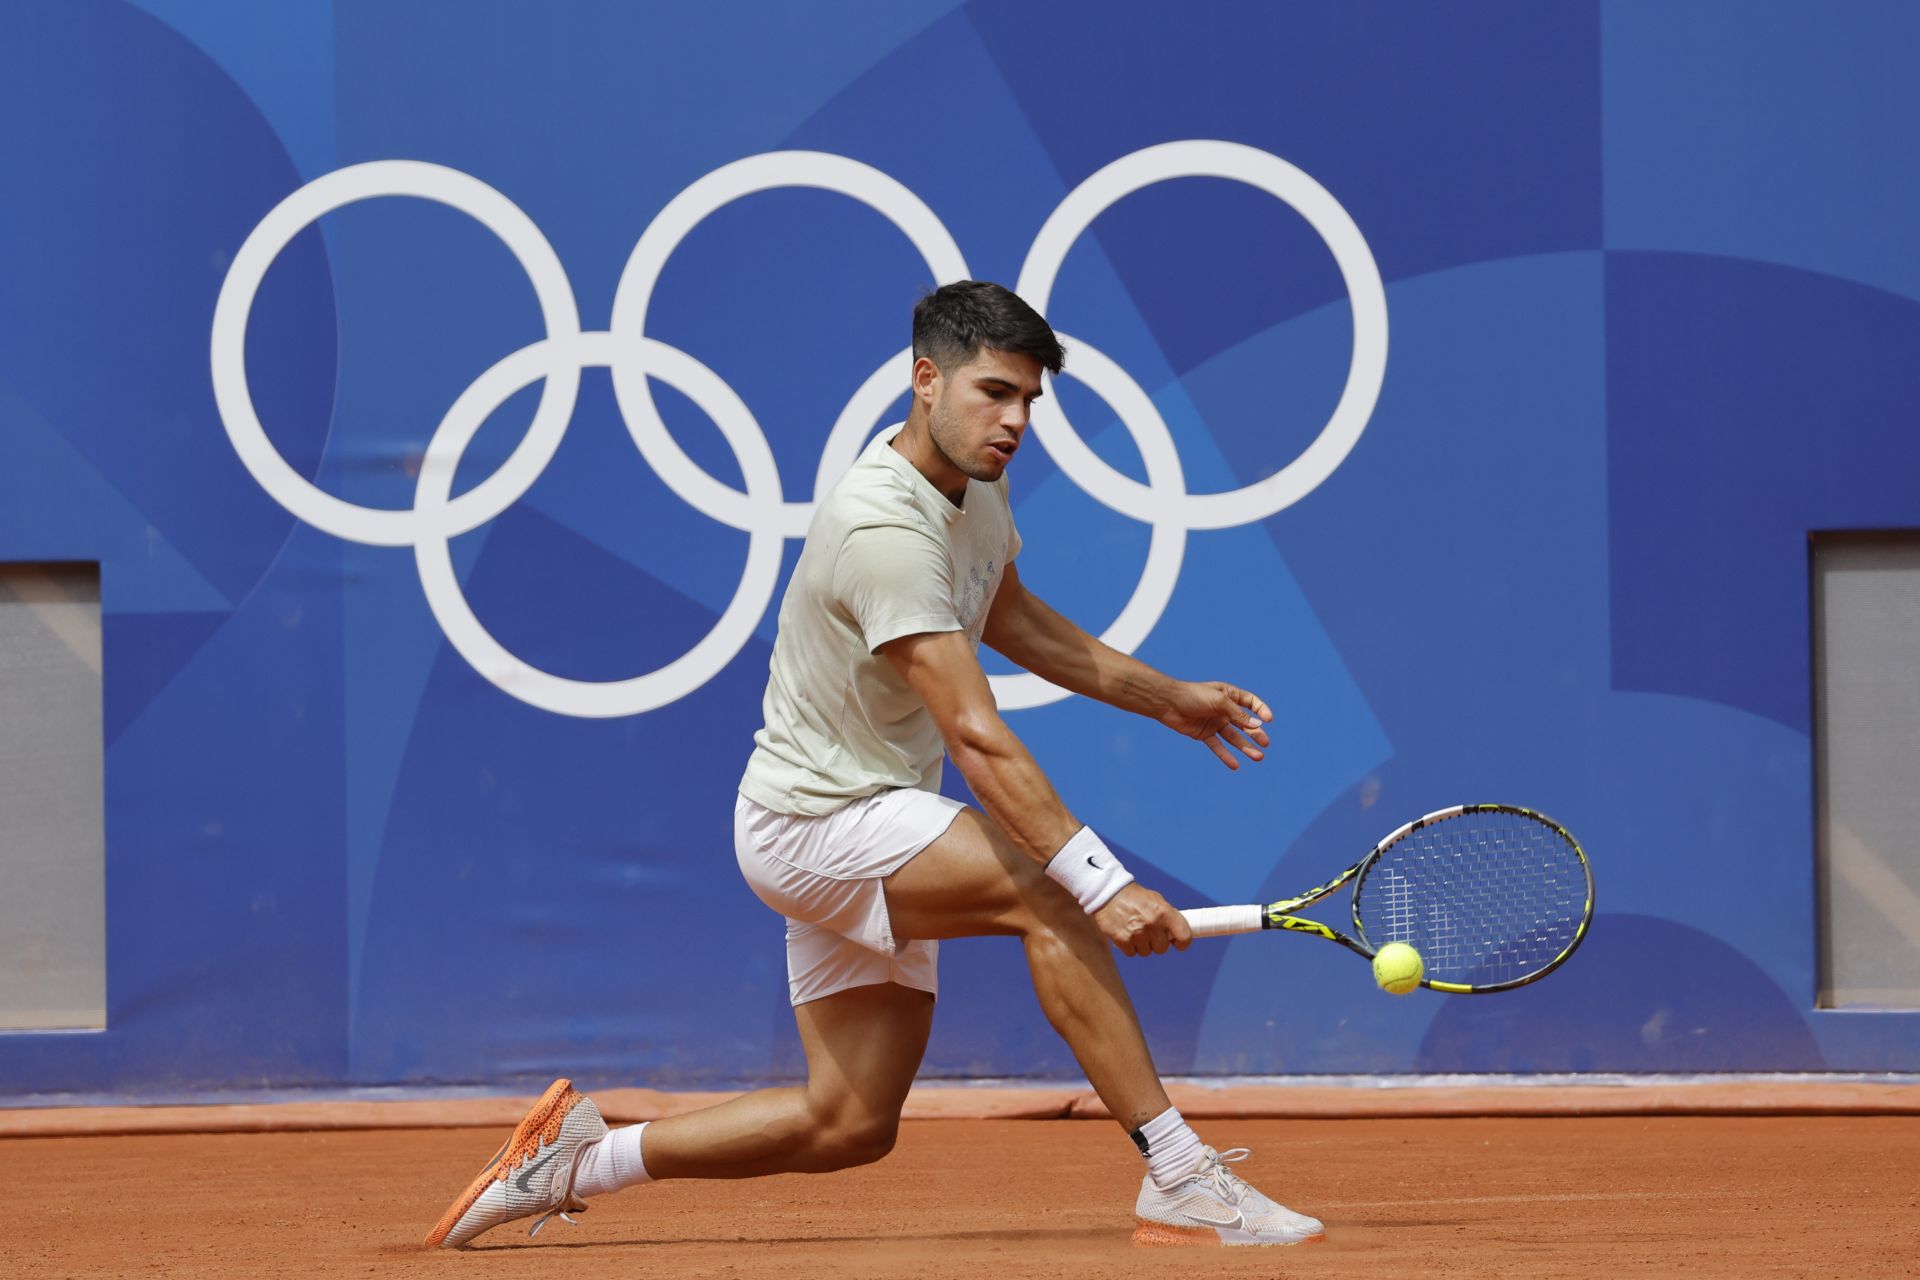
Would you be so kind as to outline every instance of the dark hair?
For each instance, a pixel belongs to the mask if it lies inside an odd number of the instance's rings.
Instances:
[[[975,359],[982,347],[1033,357],[1051,373],[1058,374],[1064,366],[1065,352],[1049,324],[1015,293],[993,282],[966,280],[948,283],[923,296],[913,310],[912,351],[915,358],[930,358],[944,374]]]

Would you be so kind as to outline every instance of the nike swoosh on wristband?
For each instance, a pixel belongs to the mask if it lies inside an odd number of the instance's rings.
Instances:
[[[514,1181],[516,1186],[521,1192],[530,1194],[530,1182],[533,1176],[545,1165],[560,1153],[558,1146],[541,1159],[527,1167]]]
[[[1095,855],[1088,855],[1087,860],[1090,866],[1097,870],[1102,870],[1106,869],[1103,865],[1096,861]]]

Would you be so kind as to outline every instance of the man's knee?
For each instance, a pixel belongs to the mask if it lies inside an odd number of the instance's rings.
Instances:
[[[1043,874],[1022,886],[1020,931],[1030,947],[1070,947],[1072,942],[1099,934],[1098,927],[1077,901],[1061,886]]]
[[[818,1109],[812,1139],[813,1151],[822,1171],[848,1168],[875,1162],[893,1151],[898,1135],[898,1116],[877,1115],[846,1107],[826,1107]]]

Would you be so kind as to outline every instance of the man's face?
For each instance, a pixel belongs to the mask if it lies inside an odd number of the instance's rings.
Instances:
[[[929,414],[929,432],[935,445],[951,465],[971,479],[992,482],[999,478],[1019,445],[1029,422],[1032,403],[1042,394],[1042,364],[1034,357],[982,347],[973,360],[936,377]]]

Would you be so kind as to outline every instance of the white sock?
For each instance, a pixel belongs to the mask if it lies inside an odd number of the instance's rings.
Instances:
[[[1203,1144],[1175,1107],[1171,1107],[1143,1125],[1131,1135],[1149,1164],[1149,1175],[1160,1191],[1169,1191],[1195,1169],[1200,1162]]]
[[[654,1180],[646,1169],[642,1156],[642,1135],[647,1123],[613,1129],[606,1137],[583,1148],[580,1155],[574,1185],[575,1194],[584,1198],[602,1194]]]

